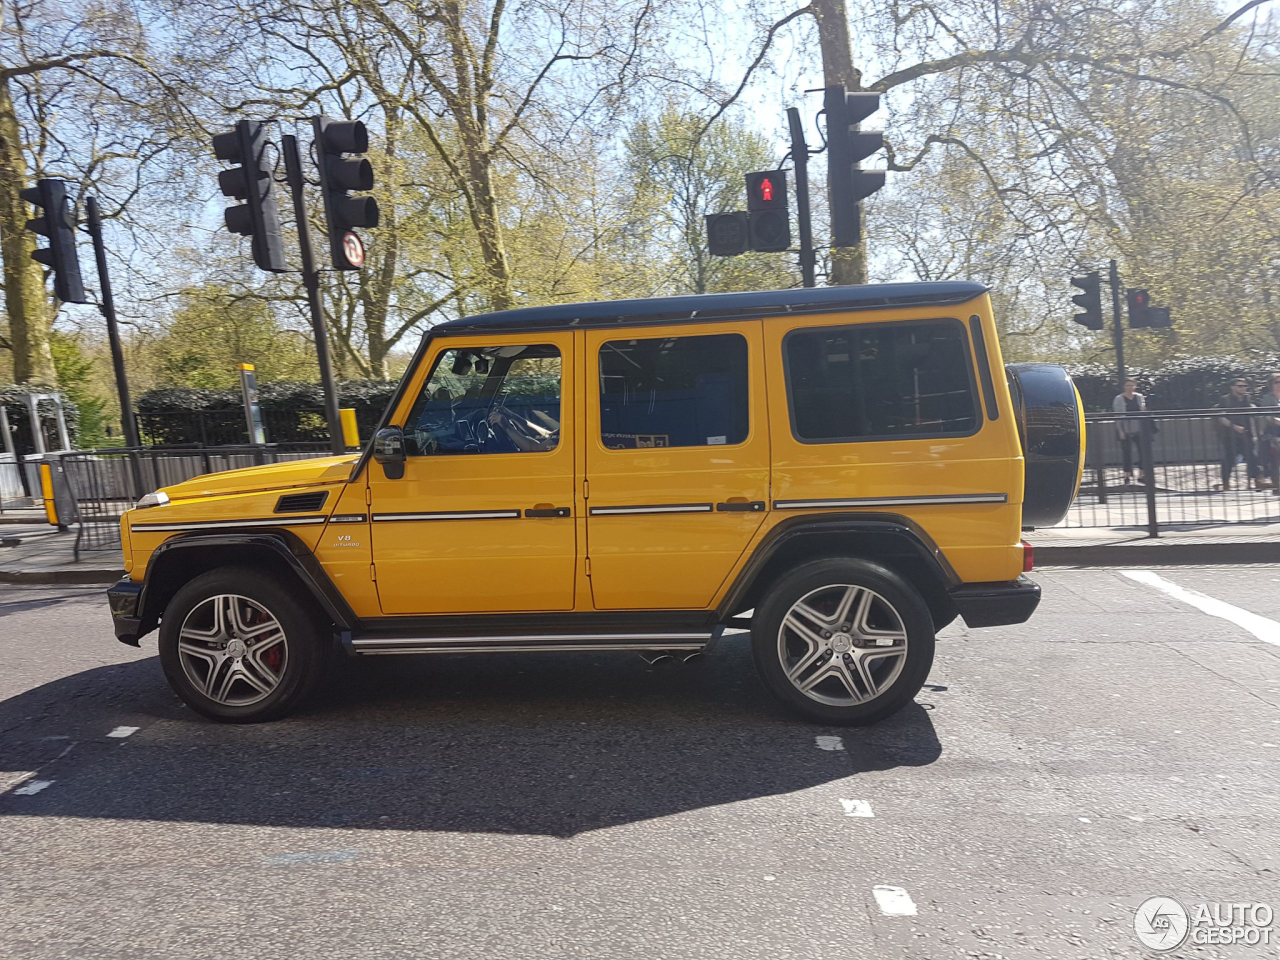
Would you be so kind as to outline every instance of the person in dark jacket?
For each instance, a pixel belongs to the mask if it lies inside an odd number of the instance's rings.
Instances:
[[[1227,414],[1217,419],[1223,439],[1222,486],[1223,491],[1231,490],[1231,481],[1235,466],[1242,458],[1245,463],[1248,477],[1258,489],[1262,488],[1260,466],[1256,455],[1253,431],[1253,417]],[[1231,381],[1230,392],[1222,397],[1215,407],[1226,410],[1252,408],[1256,406],[1249,398],[1247,381],[1241,377]]]
[[[1280,372],[1273,372],[1270,378],[1268,389],[1258,397],[1257,404],[1260,408],[1271,408],[1277,410],[1276,415],[1262,418],[1258,439],[1259,449],[1259,458],[1262,462],[1263,474],[1269,476],[1273,489],[1273,493],[1280,497],[1280,408]]]

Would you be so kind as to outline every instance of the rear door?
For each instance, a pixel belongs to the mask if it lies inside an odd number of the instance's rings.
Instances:
[[[760,322],[747,322],[646,328],[630,335],[595,331],[586,333],[587,419],[585,430],[589,568],[593,601],[597,609],[706,608],[761,524],[768,508],[770,459]]]

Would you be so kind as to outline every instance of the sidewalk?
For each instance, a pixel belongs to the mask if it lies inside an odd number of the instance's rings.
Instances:
[[[61,533],[48,523],[28,523],[22,524],[7,523],[0,527],[0,583],[53,584],[112,584],[123,575],[123,559],[119,549],[83,552],[79,563],[74,559],[75,529]]]
[[[1144,527],[1049,528],[1025,532],[1024,539],[1035,547],[1035,566],[1125,566],[1218,564],[1280,563],[1280,523],[1162,526],[1158,538],[1148,538]]]

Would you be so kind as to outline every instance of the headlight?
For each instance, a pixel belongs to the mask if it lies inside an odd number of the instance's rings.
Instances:
[[[158,506],[162,506],[169,503],[170,499],[168,495],[162,491],[159,491],[146,494],[134,504],[136,509],[144,509]]]

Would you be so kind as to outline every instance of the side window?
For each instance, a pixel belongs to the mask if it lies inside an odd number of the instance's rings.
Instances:
[[[829,442],[972,434],[978,426],[967,342],[963,326],[954,320],[798,330],[788,334],[784,342],[788,394],[795,436],[804,442]]]
[[[609,341],[602,345],[599,356],[601,431],[603,445],[610,449],[731,445],[744,442],[748,434],[748,351],[746,339],[739,334],[714,335]]]
[[[561,356],[555,345],[540,345],[456,348],[441,352],[404,426],[408,456],[467,454],[546,452],[558,447],[560,436]]]

